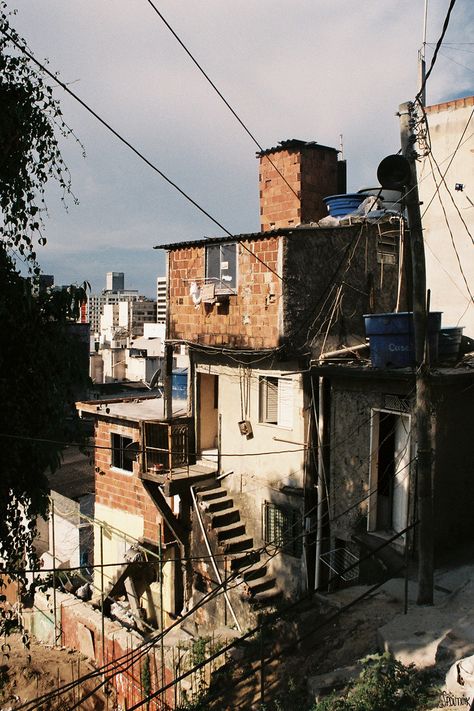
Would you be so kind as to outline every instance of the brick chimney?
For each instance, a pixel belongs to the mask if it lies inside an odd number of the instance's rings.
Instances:
[[[326,206],[322,198],[331,195],[346,192],[346,181],[345,162],[337,159],[338,151],[334,148],[320,145],[315,142],[307,142],[295,139],[280,142],[278,146],[256,153],[260,160],[259,171],[261,231],[266,231],[277,228],[295,226],[302,223],[315,222],[328,214]]]

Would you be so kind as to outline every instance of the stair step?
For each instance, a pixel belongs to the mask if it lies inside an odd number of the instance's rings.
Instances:
[[[231,553],[243,551],[253,546],[253,539],[249,536],[245,535],[241,535],[228,540],[221,543],[221,547],[225,553]]]
[[[276,585],[276,581],[274,577],[264,576],[255,580],[250,580],[246,582],[247,588],[249,592],[252,599],[259,593],[275,588],[277,591]]]
[[[233,539],[242,536],[245,532],[245,524],[240,521],[236,523],[235,522],[225,526],[222,526],[216,529],[217,534],[217,538],[219,542],[230,539]]]
[[[242,576],[245,581],[249,581],[258,579],[265,576],[267,572],[267,565],[259,561],[253,565],[245,568],[242,572]]]
[[[231,524],[236,522],[240,520],[240,512],[238,508],[232,507],[233,508],[228,508],[218,512],[211,514],[211,527],[214,528]]]
[[[230,560],[230,564],[231,570],[235,571],[248,566],[252,565],[256,563],[260,560],[260,553],[257,551],[244,551],[233,554]]]
[[[256,605],[270,605],[276,603],[278,599],[282,597],[282,592],[277,586],[256,593],[251,599],[250,602]]]
[[[205,490],[197,492],[198,498],[202,501],[206,501],[226,496],[227,495],[227,491],[221,487],[212,487],[212,488]]]
[[[227,496],[225,496],[220,498],[211,500],[209,501],[203,502],[203,508],[210,513],[232,508],[233,506],[233,499]]]

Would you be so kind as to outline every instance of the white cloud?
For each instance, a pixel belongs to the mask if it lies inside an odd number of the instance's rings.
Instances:
[[[344,134],[350,190],[374,183],[379,160],[399,147],[397,105],[413,97],[417,87],[417,52],[422,40],[423,0],[364,0],[355,4],[352,0],[266,0],[226,3],[221,0],[202,0],[198,3],[178,3],[164,0],[158,7],[264,147],[294,137],[339,146],[339,133]],[[236,233],[258,229],[258,190],[255,146],[203,78],[145,0],[83,0],[79,3],[66,3],[62,0],[15,0],[19,13],[14,24],[28,40],[38,59],[47,56],[65,81],[79,80],[70,87],[227,228]],[[126,255],[124,271],[136,274],[138,288],[152,292],[151,276],[157,253],[148,253],[146,245],[221,233],[218,228],[190,205],[70,98],[63,98],[64,115],[86,145],[86,161],[72,143],[65,150],[80,205],[63,214],[52,191],[48,199],[51,217],[47,227],[49,264],[57,270],[57,281],[75,280],[79,255],[84,254],[80,269],[98,276],[112,268],[113,250]],[[454,92],[472,94],[473,55],[459,52],[460,46],[442,48],[452,59],[440,55],[427,89],[431,104],[451,98]],[[472,0],[457,0],[446,42],[468,42],[474,14]],[[447,7],[446,0],[431,0],[429,7],[428,42],[438,39]]]

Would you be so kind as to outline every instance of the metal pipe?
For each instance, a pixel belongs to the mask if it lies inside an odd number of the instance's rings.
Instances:
[[[57,612],[56,582],[56,562],[55,539],[55,516],[54,499],[51,499],[51,511],[52,533],[53,564],[53,597],[54,619],[54,646],[56,646],[58,637]]]
[[[215,560],[201,516],[197,503],[194,489],[191,485],[190,490],[194,506],[200,526],[201,532],[214,570],[219,586],[222,586],[223,582]],[[238,631],[242,633],[242,629],[238,621],[226,591],[224,590],[223,594],[228,607]]]
[[[317,512],[316,535],[315,558],[315,571],[314,590],[319,589],[321,577],[321,572],[320,559],[322,547],[322,529],[323,523],[322,519],[323,513],[323,481],[324,461],[322,449],[322,433],[324,430],[324,378],[318,377],[318,408],[319,412],[315,412],[315,418],[318,442],[318,448],[317,497]],[[312,378],[311,383],[312,391],[313,407],[315,410],[315,401],[314,382]]]
[[[104,576],[103,553],[103,528],[104,527],[100,526],[100,557],[101,573],[100,577],[101,583],[101,625],[102,647],[102,664],[105,664],[105,632],[104,609]]]
[[[161,684],[163,688],[165,685],[165,667],[164,640],[164,625],[163,602],[163,560],[162,537],[162,526],[160,522],[159,527],[159,571],[160,593],[160,641],[161,663]],[[161,696],[161,701],[162,707],[164,701],[164,692]]]
[[[346,354],[346,353],[357,352],[366,348],[368,348],[368,344],[367,343],[363,344],[359,344],[354,346],[349,346],[336,350],[323,353],[319,356],[319,360],[324,360],[336,356]]]

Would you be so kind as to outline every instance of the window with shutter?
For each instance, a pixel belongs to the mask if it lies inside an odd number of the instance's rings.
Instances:
[[[293,424],[293,382],[288,379],[273,377],[261,376],[259,380],[259,422],[269,424],[273,424],[281,427],[292,428]]]

